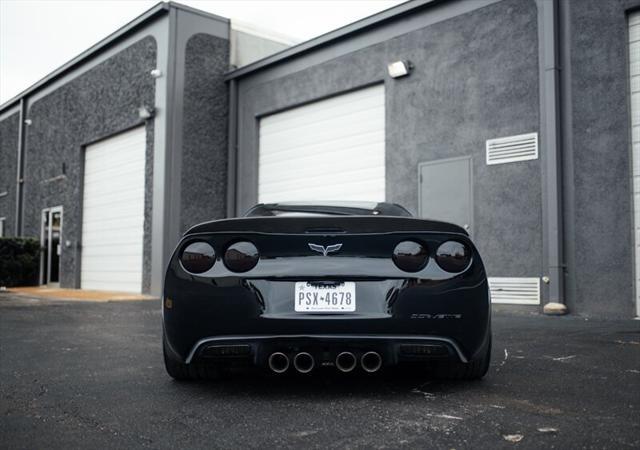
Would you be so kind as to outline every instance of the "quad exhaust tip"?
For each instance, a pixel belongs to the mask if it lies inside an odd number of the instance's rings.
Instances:
[[[279,352],[274,352],[269,356],[268,363],[269,367],[273,372],[278,373],[284,373],[289,367],[290,362],[288,357],[286,354]]]
[[[355,356],[352,352],[343,352],[338,354],[336,358],[335,363],[336,367],[341,371],[345,373],[350,372],[354,370],[357,364],[357,360]]]
[[[379,353],[374,351],[370,351],[365,353],[361,356],[360,363],[362,367],[366,372],[371,373],[377,372],[382,366],[382,359]],[[274,372],[280,374],[286,372],[291,364],[288,356],[281,352],[273,352],[268,359],[268,366]],[[307,352],[301,352],[296,354],[293,360],[293,367],[300,373],[308,373],[312,371],[315,365],[315,361],[312,355]],[[335,362],[336,367],[342,372],[347,373],[353,371],[357,365],[357,357],[351,352],[344,351],[337,355]]]
[[[315,361],[312,355],[306,352],[301,352],[296,354],[293,361],[293,364],[296,370],[301,373],[309,373],[314,367]]]
[[[372,351],[370,351],[363,354],[361,358],[361,365],[363,369],[367,372],[371,373],[376,372],[381,368],[382,364],[382,359],[379,353]]]

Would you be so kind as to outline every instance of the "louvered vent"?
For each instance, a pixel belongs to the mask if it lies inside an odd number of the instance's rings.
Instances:
[[[492,165],[520,161],[533,160],[538,158],[538,133],[531,133],[522,135],[486,140],[486,161],[487,165]]]
[[[540,304],[540,278],[502,278],[489,278],[488,280],[491,293],[492,303],[519,304],[535,305]]]

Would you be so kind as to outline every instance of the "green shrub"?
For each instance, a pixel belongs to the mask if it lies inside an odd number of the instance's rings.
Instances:
[[[12,287],[13,286],[26,286],[37,285],[39,280],[40,244],[37,239],[27,238],[0,238],[0,286]]]

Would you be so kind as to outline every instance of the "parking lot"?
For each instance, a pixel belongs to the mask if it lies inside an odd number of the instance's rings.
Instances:
[[[308,376],[239,375],[218,383],[176,383],[165,374],[161,356],[161,314],[158,300],[94,303],[96,302],[40,300],[0,293],[0,434],[3,448],[136,447],[165,448],[311,447],[318,448],[540,448],[628,448],[640,446],[640,320],[607,321],[572,317],[547,317],[534,314],[495,314],[493,359],[488,376],[481,382],[436,382],[415,374],[384,373],[374,376],[343,376],[322,373]]]

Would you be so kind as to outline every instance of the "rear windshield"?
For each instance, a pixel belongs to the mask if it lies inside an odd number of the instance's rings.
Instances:
[[[412,216],[406,209],[399,205],[388,203],[374,203],[366,204],[354,202],[352,203],[344,202],[340,204],[259,204],[250,209],[245,215],[245,217],[286,216],[298,216],[302,217],[325,216],[366,215],[396,216],[407,217]]]

